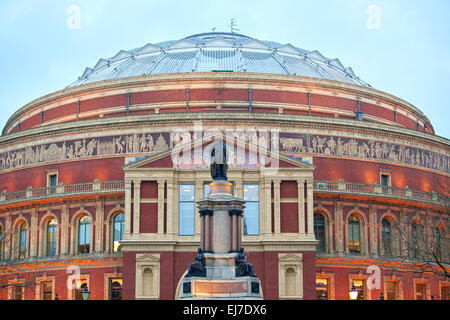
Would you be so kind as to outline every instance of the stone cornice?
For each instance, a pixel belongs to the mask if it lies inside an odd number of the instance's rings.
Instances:
[[[69,97],[78,96],[88,93],[107,91],[120,88],[126,88],[130,90],[137,87],[148,87],[155,86],[157,88],[174,82],[189,88],[189,84],[194,82],[210,82],[214,83],[219,82],[221,86],[228,82],[245,82],[246,87],[251,88],[258,84],[268,84],[275,87],[279,85],[296,86],[300,85],[311,88],[322,88],[343,91],[355,96],[355,99],[367,98],[377,101],[384,99],[389,103],[400,108],[405,108],[417,116],[423,118],[427,123],[429,121],[422,111],[404,100],[382,91],[349,83],[323,79],[288,75],[282,75],[251,73],[181,73],[177,74],[169,74],[149,75],[114,79],[91,83],[58,91],[39,98],[27,104],[18,110],[13,114],[5,125],[5,129],[12,125],[16,118],[20,116],[29,110],[41,107],[41,105]]]
[[[434,143],[438,148],[449,149],[450,141],[446,138],[398,126],[348,119],[286,114],[262,113],[224,112],[194,112],[192,113],[171,113],[92,119],[55,124],[42,127],[38,127],[6,135],[0,137],[0,145],[23,143],[38,138],[42,139],[48,137],[80,133],[88,131],[93,132],[102,132],[109,129],[130,129],[151,124],[162,126],[177,126],[201,120],[208,122],[214,121],[217,126],[219,120],[225,123],[233,122],[233,125],[256,124],[271,127],[275,125],[284,129],[289,127],[294,128],[329,129],[376,136],[385,136],[391,138],[399,138],[405,140],[415,141],[429,145]]]

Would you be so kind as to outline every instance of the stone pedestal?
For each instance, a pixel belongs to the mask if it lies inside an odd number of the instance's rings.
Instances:
[[[241,226],[245,201],[234,197],[231,192],[232,184],[227,181],[214,181],[210,184],[211,192],[208,198],[198,201],[201,223],[201,241],[199,251],[194,263],[189,266],[188,273],[182,281],[182,288],[180,299],[262,299],[260,282],[254,273],[252,265],[245,261],[245,256],[241,247]]]

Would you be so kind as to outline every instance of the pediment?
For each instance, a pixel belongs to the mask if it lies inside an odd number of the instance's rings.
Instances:
[[[302,255],[300,254],[289,253],[287,254],[280,254],[279,257],[279,261],[282,262],[294,262],[302,261]]]
[[[222,138],[226,144],[229,170],[240,169],[267,170],[266,171],[282,168],[296,168],[311,171],[315,170],[315,166],[299,157],[285,154],[279,152],[278,136],[269,136],[271,142],[263,135],[254,135],[247,136],[245,140],[240,138],[238,135],[233,137],[233,141],[230,142],[231,138]],[[177,135],[176,133],[172,135],[174,147],[165,151],[159,153],[138,158],[123,167],[123,171],[131,171],[152,168],[171,168],[181,170],[194,170],[208,169],[210,162],[210,154],[213,147],[220,139],[215,135],[206,136],[196,140],[193,139],[194,133],[184,132],[183,134]]]
[[[136,262],[160,262],[160,260],[159,255],[157,256],[153,254],[137,254],[136,257]]]

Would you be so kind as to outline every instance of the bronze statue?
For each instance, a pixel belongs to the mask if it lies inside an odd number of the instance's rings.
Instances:
[[[228,167],[227,162],[227,153],[226,146],[227,145],[223,144],[222,145],[218,144],[219,145],[216,145],[212,148],[210,156],[211,156],[210,173],[213,180],[222,180],[227,181],[227,171]],[[217,153],[221,151],[222,151],[221,155],[223,156],[221,157],[220,158],[220,154],[216,154],[216,150],[217,148]]]
[[[254,272],[254,270],[253,265],[246,261],[246,259],[243,248],[241,248],[239,253],[238,254],[235,259],[236,266],[235,273],[236,277],[243,277],[247,276],[252,277],[257,277]]]
[[[201,277],[206,277],[205,257],[201,248],[198,248],[198,253],[193,263],[189,265],[188,270],[186,277],[190,277],[194,276]]]

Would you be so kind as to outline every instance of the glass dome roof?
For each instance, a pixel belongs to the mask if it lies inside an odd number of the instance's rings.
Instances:
[[[281,44],[271,41],[261,41],[241,34],[221,32],[211,32],[193,35],[179,40],[167,41],[155,44],[149,44],[133,50],[121,50],[113,57],[106,59],[100,59],[95,66],[86,68],[83,74],[70,87],[97,81],[143,75],[194,72],[244,72],[278,74],[294,75],[333,80],[371,87],[367,83],[356,77],[351,67],[344,67],[338,59],[328,59],[316,50],[310,51],[298,48],[290,44]]]

